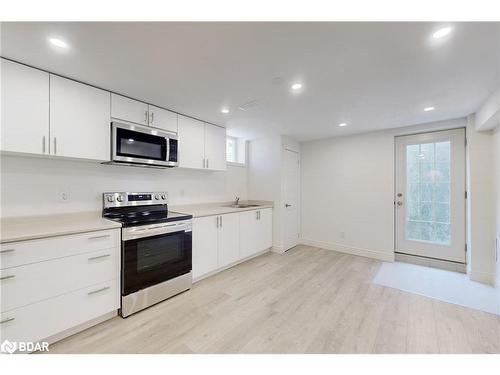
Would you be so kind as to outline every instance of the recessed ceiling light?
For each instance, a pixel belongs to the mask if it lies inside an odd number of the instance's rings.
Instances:
[[[436,108],[432,106],[431,106],[429,107],[424,108],[424,110],[425,112],[432,111]]]
[[[226,114],[229,113],[229,109],[227,108],[222,108],[221,110],[221,114],[222,113]]]
[[[433,38],[438,39],[442,38],[449,34],[452,30],[452,28],[450,27],[444,27],[434,32],[432,36]]]
[[[300,90],[302,88],[302,84],[300,83],[294,83],[293,85],[292,83],[291,89],[297,91],[295,90]]]
[[[68,44],[64,41],[60,39],[56,38],[49,38],[49,42],[53,45],[60,48],[68,48]]]
[[[347,123],[341,123],[337,126],[342,127],[348,126],[347,125]]]

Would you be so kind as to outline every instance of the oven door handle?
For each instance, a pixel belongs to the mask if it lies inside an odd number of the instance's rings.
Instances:
[[[138,227],[126,228],[122,229],[122,240],[125,241],[141,238],[154,236],[164,234],[171,234],[185,232],[190,232],[192,228],[191,221],[185,221],[177,223],[171,223],[163,225],[151,225],[143,227]]]

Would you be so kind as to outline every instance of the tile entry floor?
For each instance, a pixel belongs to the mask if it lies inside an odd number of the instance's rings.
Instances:
[[[372,283],[372,280],[383,263],[379,261],[306,246],[298,246],[283,254],[267,253],[194,284],[191,290],[125,319],[117,317],[50,346],[50,353],[500,353],[500,316],[452,304]]]

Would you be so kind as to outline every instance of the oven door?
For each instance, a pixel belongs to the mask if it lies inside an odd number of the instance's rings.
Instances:
[[[179,222],[155,224],[143,226],[124,228],[122,232],[122,297],[127,295],[185,274],[190,272],[192,268],[192,243],[191,220]]]
[[[177,166],[176,162],[171,162],[169,157],[170,149],[170,138],[176,139],[175,135],[161,130],[139,125],[118,123],[113,122],[111,127],[112,137],[111,151],[112,153],[111,157],[113,162],[165,167]]]

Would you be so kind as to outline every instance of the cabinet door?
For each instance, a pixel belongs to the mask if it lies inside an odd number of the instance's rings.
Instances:
[[[193,278],[196,279],[218,268],[218,239],[217,216],[210,216],[206,217],[198,218],[193,219],[193,245],[192,254]]]
[[[257,211],[247,211],[239,213],[239,221],[240,253],[240,259],[246,258],[258,252],[259,250],[259,223],[257,217]]]
[[[213,170],[226,170],[226,129],[224,128],[208,124],[205,124],[205,157],[207,160],[206,168]]]
[[[100,89],[50,74],[50,120],[51,146],[51,154],[60,156],[101,160],[110,160],[110,93]]]
[[[135,100],[119,95],[111,93],[111,117],[122,120],[143,125],[148,125],[149,118],[148,111],[148,104]]]
[[[1,59],[1,150],[8,151],[41,154],[49,152],[48,146],[49,138],[49,74],[45,72],[6,60]]]
[[[238,212],[233,214],[220,215],[220,223],[218,241],[218,263],[219,267],[224,267],[239,260],[239,216]]]
[[[155,106],[149,105],[149,125],[156,128],[159,128],[166,131],[177,133],[178,131],[178,115],[175,113]]]
[[[272,208],[267,209],[259,210],[260,213],[258,223],[258,229],[259,233],[257,237],[259,240],[258,251],[262,251],[268,249],[272,247]]]
[[[193,168],[204,169],[204,152],[205,154],[204,145],[204,123],[184,116],[179,116],[178,140],[179,140],[178,150],[179,166],[186,168]]]

